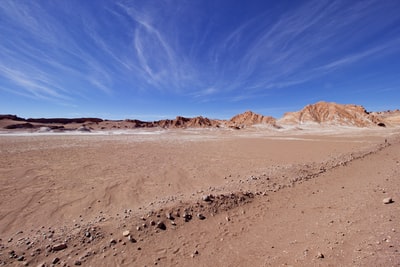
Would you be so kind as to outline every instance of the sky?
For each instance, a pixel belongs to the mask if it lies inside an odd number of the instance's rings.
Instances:
[[[400,0],[346,0],[276,1],[260,0],[106,0],[87,1],[77,0],[0,0],[0,114],[15,114],[22,117],[99,117],[107,119],[131,119],[154,120],[174,118],[178,115],[190,117],[199,116],[226,119],[247,110],[280,118],[286,111],[297,111],[306,105],[322,101],[363,105],[369,112],[400,108]]]

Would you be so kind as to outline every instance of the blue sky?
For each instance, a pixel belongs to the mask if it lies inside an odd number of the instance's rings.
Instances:
[[[400,0],[329,1],[205,0],[99,0],[93,1],[71,0],[39,0],[35,1],[1,0],[0,5],[0,113],[10,113],[25,117],[79,117],[88,116],[116,119],[134,118],[146,120],[155,120],[183,115],[191,117],[201,115],[213,118],[228,118],[246,110],[279,117],[286,111],[294,111],[321,100],[364,105],[370,111],[400,108]]]

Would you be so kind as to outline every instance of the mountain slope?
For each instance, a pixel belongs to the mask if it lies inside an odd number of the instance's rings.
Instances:
[[[366,111],[364,107],[356,105],[344,105],[335,103],[319,102],[318,103],[305,106],[302,110],[295,112],[291,112],[285,113],[283,117],[277,122],[281,124],[316,124],[321,125],[344,126],[367,127],[376,125],[382,121],[379,116],[373,116],[368,112]]]
[[[251,111],[247,111],[245,112],[237,115],[231,118],[227,123],[230,126],[239,127],[241,128],[245,126],[251,126],[257,124],[265,124],[273,126],[276,126],[276,119],[270,116],[265,116],[258,114],[254,113]]]

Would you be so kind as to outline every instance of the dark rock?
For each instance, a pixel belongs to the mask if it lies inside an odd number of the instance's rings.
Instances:
[[[30,123],[19,123],[21,124],[16,124],[8,125],[4,128],[6,129],[27,129],[34,128],[34,125]]]
[[[161,221],[157,223],[156,228],[163,230],[166,230],[167,229],[165,223]]]
[[[211,202],[212,200],[212,195],[204,195],[202,198],[203,201],[207,202]]]
[[[15,115],[7,114],[3,114],[1,115],[0,116],[0,120],[5,119],[7,119],[17,121],[23,121],[26,119],[18,117]]]
[[[26,120],[27,122],[44,123],[50,123],[48,124],[55,123],[61,124],[78,123],[92,122],[97,123],[101,122],[104,120],[97,118],[74,118],[70,119],[64,118],[30,118]]]
[[[131,243],[136,243],[137,242],[135,238],[134,238],[130,235],[129,234],[128,239]]]
[[[189,222],[192,218],[192,215],[186,212],[183,214],[183,217],[185,221],[185,222]]]
[[[67,244],[63,243],[59,243],[61,244],[57,244],[52,247],[52,251],[59,251],[67,248]]]
[[[52,264],[55,264],[59,262],[61,260],[57,257],[53,259]]]
[[[174,218],[172,214],[173,213],[168,212],[166,215],[167,219],[172,220],[174,220]]]
[[[198,212],[197,217],[201,220],[207,219],[206,218],[203,214],[199,213]]]

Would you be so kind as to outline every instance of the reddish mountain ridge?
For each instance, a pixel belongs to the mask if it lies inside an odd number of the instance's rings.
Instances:
[[[380,112],[372,112],[371,115],[372,116],[376,118],[387,126],[393,126],[400,125],[400,110],[398,109],[396,110],[391,110]]]
[[[346,105],[324,102],[319,102],[315,104],[308,105],[301,110],[296,112],[291,112],[285,113],[283,117],[277,122],[281,124],[316,124],[321,125],[344,126],[366,127],[384,123],[384,122],[381,116],[373,115],[366,111],[364,107],[356,105]]]
[[[205,118],[201,116],[193,118],[189,118],[178,116],[173,120],[161,120],[154,123],[159,127],[166,128],[197,128],[212,127],[216,127],[216,123],[213,121],[207,118]]]
[[[237,115],[228,120],[211,119],[199,116],[200,117],[188,118],[179,116],[174,119],[161,120],[152,122],[137,120],[105,120],[97,118],[76,118],[72,119],[56,118],[25,119],[12,115],[0,115],[0,129],[28,129],[32,131],[45,127],[54,130],[76,130],[83,126],[92,130],[123,129],[150,128],[201,128],[228,127],[239,129],[256,125],[261,124],[277,128],[287,125],[306,125],[337,126],[369,127],[380,126],[400,126],[400,110],[377,112],[367,112],[364,107],[356,105],[346,105],[324,102],[319,102],[315,104],[308,105],[299,111],[285,113],[281,119],[277,120],[270,116],[265,116],[248,111]]]
[[[270,116],[265,116],[258,114],[254,113],[251,111],[247,111],[245,112],[237,115],[233,117],[226,123],[228,126],[241,128],[250,126],[258,124],[264,124],[272,126],[276,126],[276,119]]]

